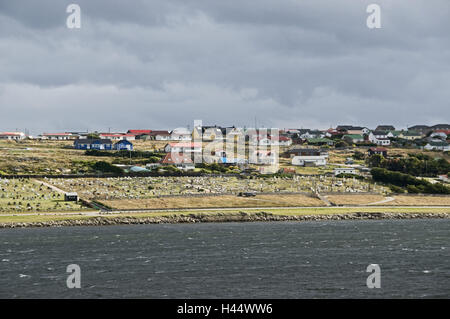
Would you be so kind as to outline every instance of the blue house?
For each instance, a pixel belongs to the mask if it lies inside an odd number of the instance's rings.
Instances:
[[[133,144],[127,140],[122,140],[114,144],[114,150],[127,150],[132,151],[133,149]]]
[[[74,147],[75,149],[86,150],[94,149],[95,150],[112,150],[112,141],[109,139],[78,139],[74,141]]]

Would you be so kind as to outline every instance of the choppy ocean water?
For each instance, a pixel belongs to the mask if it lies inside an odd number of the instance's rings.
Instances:
[[[434,220],[387,220],[245,223],[222,223],[153,225],[9,229],[0,229],[0,298],[450,298],[450,220]],[[81,289],[69,289],[66,284],[67,276],[66,267],[70,264],[78,264],[81,270]],[[365,271],[369,264],[379,264],[381,269],[381,288],[367,289],[366,280],[370,273]]]

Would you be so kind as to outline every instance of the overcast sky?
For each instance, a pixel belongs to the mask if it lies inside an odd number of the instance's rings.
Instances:
[[[341,124],[358,124],[372,128],[379,124],[392,124],[399,128],[419,124],[450,123],[450,0],[444,0],[327,0],[107,0],[42,0],[38,1],[0,0],[0,131],[27,129],[34,133],[80,130],[118,131],[132,128],[165,129],[192,126],[194,119],[202,119],[204,124],[254,126],[255,118],[258,126],[286,128],[327,128]],[[366,8],[371,2],[381,5],[381,29],[368,29]],[[81,6],[81,29],[68,29],[66,8],[72,2]]]

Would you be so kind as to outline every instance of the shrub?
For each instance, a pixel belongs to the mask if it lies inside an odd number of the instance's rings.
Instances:
[[[122,174],[123,172],[122,168],[115,166],[110,163],[102,161],[99,161],[92,165],[92,167],[94,170],[106,173],[111,173]]]

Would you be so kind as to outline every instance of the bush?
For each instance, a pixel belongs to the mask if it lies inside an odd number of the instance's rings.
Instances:
[[[111,173],[122,174],[123,172],[122,168],[115,166],[107,162],[101,161],[99,161],[92,165],[92,167],[94,170],[106,173]]]
[[[425,180],[416,178],[408,174],[397,172],[390,171],[382,168],[373,168],[371,172],[373,180],[375,181],[402,187],[406,187],[409,193],[419,193],[442,194],[450,194],[450,188],[444,185],[439,183],[433,184]]]
[[[405,193],[405,189],[401,187],[394,185],[389,185],[390,190],[395,193]]]
[[[365,154],[359,151],[355,151],[353,155],[353,158],[356,160],[364,160],[365,156]]]

